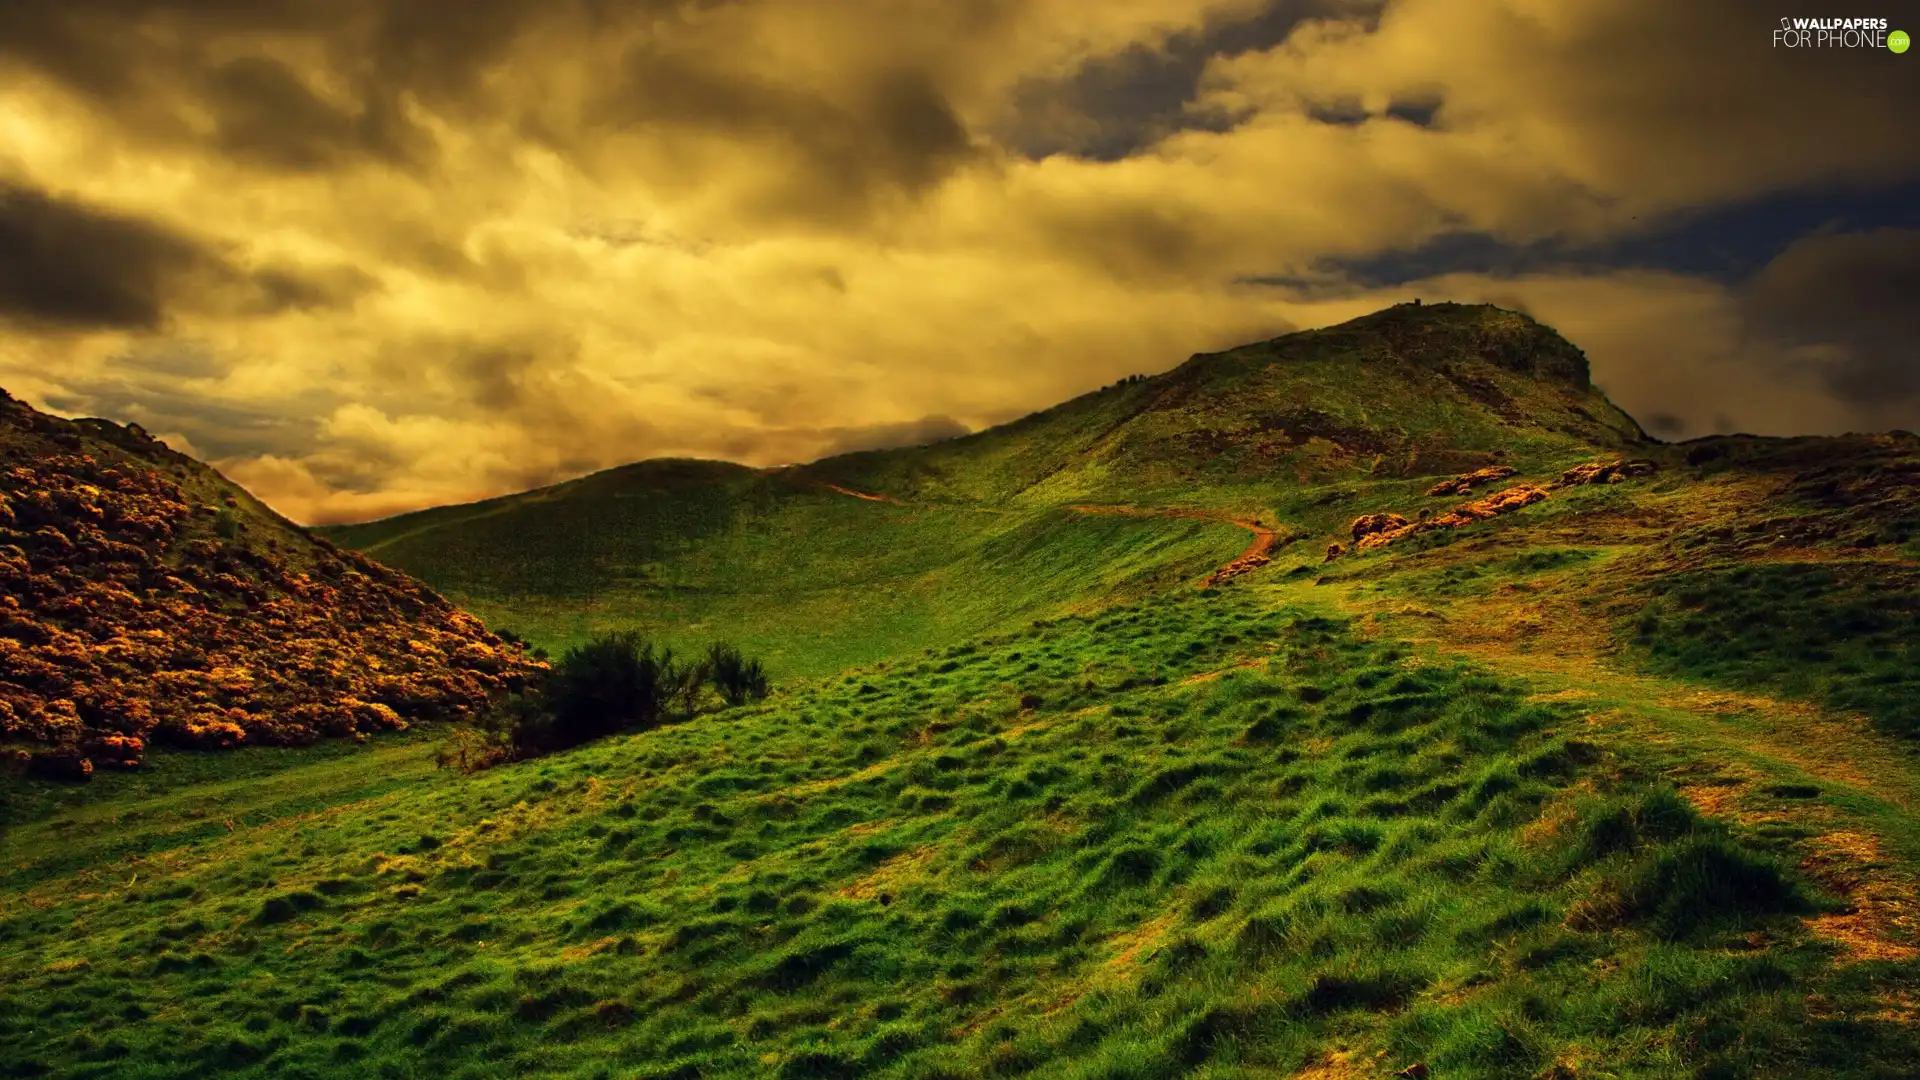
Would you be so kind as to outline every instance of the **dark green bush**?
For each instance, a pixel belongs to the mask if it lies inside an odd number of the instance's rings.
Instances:
[[[689,718],[697,714],[710,686],[731,706],[765,698],[771,688],[762,665],[727,643],[716,643],[698,660],[677,662],[671,649],[661,648],[634,632],[603,634],[566,652],[545,675],[522,692],[499,698],[475,724],[457,729],[440,756],[441,763],[472,771],[577,746],[620,731],[650,729],[674,715]],[[496,634],[509,643],[524,646],[524,640],[509,629]]]
[[[535,645],[518,632],[510,628],[500,628],[493,631],[495,637],[508,644],[524,651],[531,657],[543,661],[549,659],[549,655],[546,649]]]
[[[745,658],[736,647],[724,642],[716,642],[709,647],[705,660],[713,685],[728,706],[735,707],[766,698],[770,690],[770,683],[759,660]]]
[[[652,643],[630,631],[601,636],[564,654],[547,684],[548,701],[553,714],[555,738],[569,745],[630,728],[646,728],[656,725],[666,712],[673,681],[673,660],[670,650],[656,651]]]

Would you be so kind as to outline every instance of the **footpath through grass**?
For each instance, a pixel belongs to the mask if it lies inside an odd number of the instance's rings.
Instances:
[[[1893,1005],[1920,989],[1910,961],[1852,961],[1804,922],[1837,915],[1838,902],[1788,869],[1788,839],[1703,818],[1629,745],[1591,735],[1577,702],[1528,699],[1516,684],[1230,589],[1060,621],[789,690],[770,703],[475,776],[417,773],[370,797],[328,759],[281,773],[288,810],[129,860],[144,830],[178,831],[146,809],[189,793],[129,791],[92,809],[117,821],[121,841],[65,849],[45,843],[48,821],[19,826],[0,845],[0,1075],[81,1077],[980,1077],[1379,1077],[1421,1061],[1438,1077],[1907,1077],[1920,1044]]]

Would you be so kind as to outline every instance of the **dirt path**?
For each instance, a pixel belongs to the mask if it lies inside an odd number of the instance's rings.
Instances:
[[[900,505],[899,500],[888,496],[860,492],[830,483],[825,483],[825,487],[840,494],[867,501]]]
[[[1268,564],[1271,560],[1270,552],[1280,540],[1278,532],[1257,522],[1186,508],[1147,508],[1124,505],[1070,505],[1063,508],[1076,513],[1181,518],[1230,524],[1253,533],[1253,541],[1235,559],[1217,569],[1206,581],[1206,586],[1211,586]]]
[[[1234,559],[1215,570],[1206,580],[1203,587],[1211,587],[1239,575],[1269,564],[1271,551],[1279,543],[1279,532],[1258,522],[1230,517],[1197,509],[1170,507],[1155,508],[1126,505],[1096,505],[1080,504],[1061,507],[1067,511],[1080,514],[1176,518],[1206,521],[1236,526],[1253,534],[1253,541]],[[858,491],[823,481],[824,487],[837,493],[866,501],[897,505],[906,505],[894,497]]]

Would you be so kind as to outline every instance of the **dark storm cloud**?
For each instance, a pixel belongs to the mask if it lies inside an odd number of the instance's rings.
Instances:
[[[54,330],[159,330],[174,305],[203,311],[257,314],[343,305],[374,286],[371,278],[347,267],[315,272],[269,267],[250,271],[234,265],[219,252],[164,226],[0,180],[0,318]]]
[[[1643,418],[1644,427],[1649,433],[1666,438],[1676,437],[1686,432],[1687,424],[1684,419],[1670,412],[1653,412]]]
[[[212,262],[211,255],[191,241],[156,225],[0,181],[0,317],[46,326],[85,329],[154,329],[162,322],[164,293],[168,280],[202,271]]]
[[[664,40],[646,38],[624,58],[618,77],[601,93],[588,118],[589,133],[658,134],[745,141],[785,162],[754,209],[782,217],[841,219],[856,217],[887,191],[920,194],[974,156],[975,140],[928,73],[902,66],[848,77],[848,85],[817,89]]]
[[[381,389],[363,400],[391,415],[414,412],[430,402],[433,410],[508,419],[549,430],[552,437],[563,439],[568,431],[577,429],[580,416],[596,409],[598,395],[580,381],[574,367],[578,357],[578,340],[562,330],[544,336],[518,335],[495,336],[424,334],[384,343],[372,364]]]
[[[89,0],[10,0],[0,11],[0,56],[26,64],[105,102],[123,102],[148,90],[146,76],[158,69],[191,65],[210,71],[208,44],[221,40],[268,35],[310,36],[336,43],[340,60],[353,70],[440,96],[453,96],[470,89],[487,67],[503,58],[510,43],[537,19],[601,16],[611,6],[599,3],[530,3],[523,0]],[[225,84],[228,91],[273,85],[244,75]],[[624,4],[624,10],[658,9],[661,3]]]
[[[1034,223],[1047,233],[1054,246],[1103,269],[1117,279],[1135,281],[1172,281],[1190,277],[1217,256],[1221,239],[1219,230],[1208,213],[1190,206],[1140,199],[1054,207],[1050,215]]]
[[[128,357],[119,362],[126,367],[103,377],[77,382],[65,391],[49,395],[46,402],[54,408],[70,415],[94,415],[139,423],[150,431],[186,435],[196,450],[210,458],[300,453],[315,444],[321,415],[338,400],[324,391],[305,391],[269,405],[235,405],[216,400],[203,389],[182,385],[166,370],[142,371],[142,358]]]
[[[541,361],[540,353],[532,349],[510,346],[481,347],[466,357],[457,369],[467,379],[467,396],[472,403],[487,411],[510,411],[526,404],[527,376]]]
[[[1119,160],[1177,130],[1228,130],[1238,118],[1227,114],[1191,112],[1208,61],[1266,49],[1284,41],[1297,26],[1311,19],[1337,16],[1370,26],[1388,0],[1272,0],[1251,16],[1215,18],[1199,29],[1176,32],[1159,43],[1135,43],[1113,53],[1092,58],[1067,77],[1028,81],[1016,91],[1015,105],[1019,116],[1008,133],[1009,142],[1022,153],[1035,158],[1062,152],[1101,161]],[[1328,102],[1325,114],[1331,123],[1357,122],[1367,115],[1357,102]]]
[[[1754,332],[1789,345],[1837,347],[1843,353],[1826,375],[1834,391],[1849,400],[1864,404],[1920,397],[1920,352],[1916,352],[1912,317],[1920,291],[1920,229],[1884,229],[1865,232],[1815,234],[1792,244],[1756,277],[1747,293],[1748,322]]]
[[[840,214],[885,189],[921,191],[968,157],[974,141],[935,81],[908,57],[891,70],[847,74],[848,85],[821,88],[766,69],[685,28],[687,18],[701,9],[753,10],[758,3],[675,0],[536,2],[525,0],[282,0],[180,3],[157,0],[11,0],[0,8],[0,70],[10,60],[85,95],[121,121],[129,138],[201,145],[257,167],[296,173],[335,170],[371,161],[424,174],[438,159],[433,137],[410,118],[403,102],[411,95],[445,117],[508,117],[520,130],[571,154],[614,131],[705,133],[760,141],[792,158],[791,190],[775,197],[795,208]],[[601,39],[636,38],[617,69],[598,72],[586,116],[555,116],[544,109],[545,87],[572,62],[599,63],[586,49]],[[259,51],[260,41],[282,34],[316,45],[330,94],[322,95],[314,76]],[[203,130],[188,118],[206,112],[212,128]]]
[[[267,167],[297,172],[330,170],[363,158],[404,166],[420,166],[431,154],[430,136],[403,115],[393,95],[371,95],[356,112],[322,100],[287,66],[263,57],[240,57],[219,67],[209,76],[207,97],[217,122],[216,144],[223,151]]]
[[[588,0],[547,4],[513,0],[8,0],[0,9],[0,71],[9,64],[35,71],[81,94],[121,121],[130,138],[179,142],[199,141],[263,167],[304,172],[370,161],[421,168],[431,159],[431,139],[405,116],[403,100],[410,93],[444,111],[467,112],[487,74],[506,61],[515,43],[534,25],[574,24],[583,32],[673,6],[662,0],[617,5]],[[324,65],[350,102],[326,100],[299,73],[260,52],[262,42],[295,39],[318,45]],[[212,116],[213,129],[204,134],[182,116],[182,105],[197,105]]]
[[[1423,128],[1434,127],[1445,100],[1438,95],[1428,94],[1424,95],[1413,95],[1390,102],[1384,113],[1385,118],[1402,121]]]

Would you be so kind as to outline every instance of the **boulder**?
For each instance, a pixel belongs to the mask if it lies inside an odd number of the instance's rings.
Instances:
[[[1644,460],[1597,462],[1585,463],[1563,472],[1557,486],[1574,486],[1601,483],[1616,483],[1628,478],[1650,475],[1658,470],[1655,462]]]
[[[1429,496],[1463,495],[1470,492],[1474,486],[1497,481],[1516,474],[1517,469],[1507,465],[1493,465],[1437,483],[1425,492]]]
[[[1370,513],[1355,519],[1350,526],[1350,534],[1356,542],[1372,534],[1401,529],[1408,525],[1407,519],[1395,513]]]

